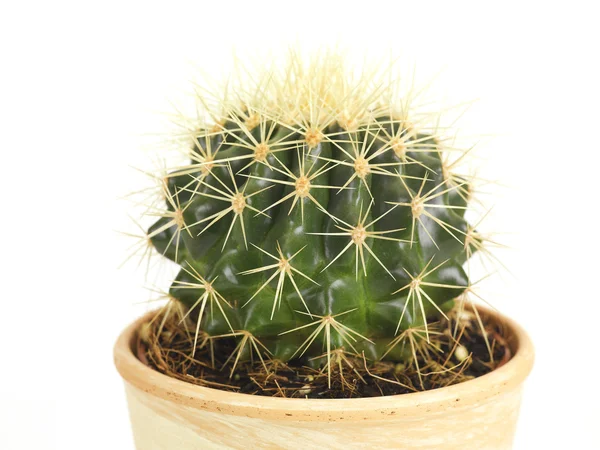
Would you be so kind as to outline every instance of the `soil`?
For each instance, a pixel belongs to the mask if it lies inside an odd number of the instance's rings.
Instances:
[[[248,354],[234,365],[240,337],[222,338],[215,342],[200,332],[194,353],[194,324],[182,325],[180,316],[172,312],[173,308],[165,308],[139,331],[137,356],[149,366],[169,376],[194,384],[254,395],[305,398],[358,398],[400,394],[439,388],[463,382],[486,374],[506,363],[512,356],[503,328],[481,314],[481,327],[476,315],[471,311],[458,311],[430,327],[439,330],[428,342],[423,331],[406,334],[404,343],[414,356],[405,362],[369,361],[363,356],[346,352],[342,349],[332,352],[330,371],[325,363],[320,367],[309,367],[306,360],[287,363],[268,359],[264,353],[261,360],[254,351],[253,360],[242,361]],[[491,359],[483,329],[490,347]]]

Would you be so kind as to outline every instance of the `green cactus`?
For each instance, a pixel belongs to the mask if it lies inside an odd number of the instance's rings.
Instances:
[[[440,132],[418,117],[410,121],[406,98],[391,98],[396,86],[382,84],[366,77],[351,81],[341,61],[324,58],[306,68],[295,60],[284,73],[270,71],[251,88],[240,89],[235,100],[222,102],[217,110],[207,106],[211,120],[190,131],[189,162],[171,170],[161,183],[167,207],[147,233],[155,249],[182,267],[169,291],[184,307],[199,329],[211,336],[237,336],[240,343],[235,359],[246,358],[249,352],[282,361],[309,360],[339,348],[358,354],[364,351],[368,360],[404,360],[407,356],[401,346],[390,345],[402,330],[420,327],[428,334],[427,324],[446,314],[471,283],[462,267],[482,241],[464,217],[472,189],[465,178],[451,173]]]

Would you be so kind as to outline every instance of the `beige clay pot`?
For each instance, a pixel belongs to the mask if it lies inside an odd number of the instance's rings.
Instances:
[[[351,399],[292,399],[254,396],[201,387],[171,378],[148,367],[138,360],[133,351],[136,330],[149,316],[142,317],[123,332],[115,345],[114,353],[117,369],[124,379],[135,442],[137,450],[248,449],[317,449],[457,449],[498,450],[511,448],[521,399],[522,386],[532,367],[534,356],[531,340],[517,323],[485,309],[486,313],[503,322],[511,335],[509,340],[514,357],[509,362],[493,372],[463,383],[430,391],[384,397]]]

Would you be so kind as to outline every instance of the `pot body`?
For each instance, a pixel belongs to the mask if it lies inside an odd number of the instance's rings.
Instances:
[[[384,397],[351,399],[291,399],[253,396],[197,386],[168,377],[144,365],[134,354],[135,332],[148,317],[143,317],[124,331],[115,345],[115,363],[124,380],[135,442],[137,450],[258,449],[326,448],[331,449],[466,449],[491,450],[511,448],[519,411],[523,381],[530,372],[533,362],[533,346],[528,336],[517,324],[486,309],[482,313],[492,315],[505,325],[514,356],[507,364],[484,376],[449,387],[423,392]]]

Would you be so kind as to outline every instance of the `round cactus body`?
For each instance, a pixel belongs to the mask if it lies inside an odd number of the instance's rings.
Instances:
[[[427,323],[446,314],[470,283],[462,266],[470,256],[475,236],[465,217],[470,191],[466,179],[450,173],[440,132],[418,120],[411,121],[401,101],[394,103],[373,82],[349,82],[341,64],[319,62],[309,71],[292,65],[282,76],[267,75],[253,94],[225,105],[224,113],[190,133],[189,163],[173,169],[163,181],[167,210],[147,232],[156,250],[182,266],[169,294],[187,307],[188,314],[207,335],[251,337],[249,349],[283,361],[317,358],[339,348],[374,359],[401,360],[404,350],[390,344],[401,331],[414,327],[427,328]]]

